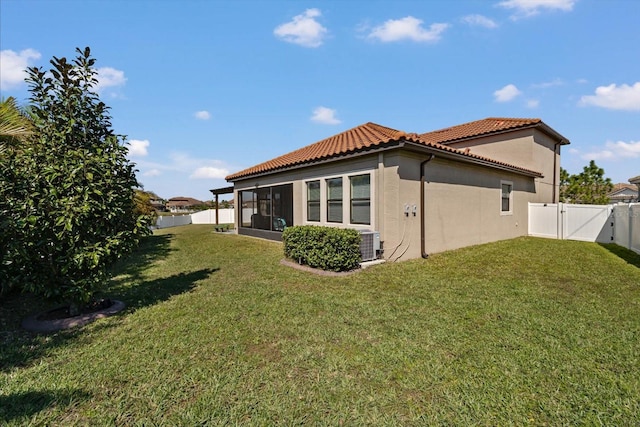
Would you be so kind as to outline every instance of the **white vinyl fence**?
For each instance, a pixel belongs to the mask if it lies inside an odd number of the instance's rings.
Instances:
[[[165,228],[191,224],[216,224],[216,213],[215,208],[198,212],[188,215],[158,216],[155,228]],[[217,222],[220,224],[234,224],[234,209],[219,209],[220,220]]]
[[[614,233],[614,242],[619,245],[630,249],[640,254],[640,204],[632,204],[630,205],[616,205],[613,215],[615,224]]]
[[[615,243],[640,253],[640,204],[598,205],[553,204],[529,203],[529,218],[528,231],[530,236],[586,241],[604,243]]]
[[[215,209],[211,209],[202,211],[191,214],[191,220],[193,224],[216,224],[216,213]],[[234,209],[219,209],[219,224],[234,224]]]
[[[184,225],[191,224],[191,215],[174,215],[168,216],[160,216],[157,218],[155,228],[159,229],[172,227]]]

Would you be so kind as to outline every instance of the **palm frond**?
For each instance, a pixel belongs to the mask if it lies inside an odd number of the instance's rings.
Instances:
[[[33,132],[33,123],[21,110],[12,96],[0,102],[0,140],[4,141],[12,139],[23,140],[29,137]]]

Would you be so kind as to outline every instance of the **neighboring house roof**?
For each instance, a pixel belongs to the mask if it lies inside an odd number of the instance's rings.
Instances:
[[[630,178],[628,181],[632,184],[640,184],[640,176],[635,176],[637,177]]]
[[[531,128],[537,128],[551,136],[557,140],[563,145],[569,144],[569,140],[548,126],[538,118],[497,118],[493,117],[475,121],[438,130],[420,134],[420,138],[428,142],[447,144],[462,140],[520,129]]]
[[[611,201],[623,201],[637,198],[638,196],[637,186],[623,183],[614,184],[613,190],[609,193],[607,195]]]
[[[170,199],[169,199],[166,204],[168,206],[184,207],[201,205],[205,203],[201,201],[193,198],[187,197],[175,197]]]
[[[513,165],[470,153],[469,150],[459,150],[434,142],[427,141],[415,133],[408,133],[369,122],[273,159],[235,173],[225,177],[228,182],[310,164],[370,150],[397,146],[401,144],[408,144],[415,147],[426,147],[461,159],[474,160],[490,166],[505,168],[517,172],[532,176],[543,176],[539,172],[533,171]]]

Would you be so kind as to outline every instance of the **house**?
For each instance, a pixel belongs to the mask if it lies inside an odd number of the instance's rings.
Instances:
[[[638,186],[631,184],[619,183],[614,185],[613,190],[607,194],[610,204],[623,203],[630,203],[638,201]]]
[[[237,233],[246,235],[279,240],[285,227],[293,225],[320,225],[351,228],[379,233],[381,258],[392,260],[425,257],[429,254],[456,248],[527,235],[529,202],[558,202],[559,193],[560,147],[570,142],[539,119],[488,118],[423,134],[408,133],[372,123],[362,125],[225,177],[233,184]]]
[[[637,177],[629,178],[629,183],[637,187],[636,188],[636,189],[638,197],[636,198],[636,202],[640,202],[640,176],[635,176]]]
[[[152,198],[148,201],[150,201],[151,205],[156,211],[160,212],[164,212],[167,210],[166,205],[166,201],[162,199],[158,198]]]
[[[193,198],[187,197],[173,197],[168,200],[165,205],[167,209],[171,212],[176,213],[186,213],[195,211],[197,207],[203,206],[204,202]]]

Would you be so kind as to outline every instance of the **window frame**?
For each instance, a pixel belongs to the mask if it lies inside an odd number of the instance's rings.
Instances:
[[[307,204],[306,220],[310,222],[321,222],[321,218],[322,204],[321,199],[322,191],[321,180],[316,180],[306,181],[306,206]],[[310,190],[310,184],[317,184],[317,200],[310,198],[311,191]],[[314,208],[317,208],[317,219],[311,217],[311,213],[312,203]]]
[[[302,219],[303,223],[311,225],[319,225],[360,229],[370,229],[375,223],[377,215],[375,193],[376,195],[376,169],[364,168],[342,172],[327,174],[316,174],[306,177],[302,181],[302,187],[299,193],[302,199]],[[369,224],[351,222],[351,192],[350,177],[369,175]],[[342,179],[342,206],[341,211],[342,217],[342,221],[328,221],[328,199],[327,180]],[[316,181],[320,181],[320,222],[309,218],[309,201],[308,184]]]
[[[343,210],[344,192],[343,176],[339,176],[325,179],[326,207],[326,219],[327,223],[344,224],[344,214]],[[340,190],[339,192],[340,198],[331,198],[331,193],[330,189],[332,188],[330,183],[334,181],[339,181],[340,185]],[[334,212],[339,212],[339,220],[335,219],[330,215],[332,211],[331,206]],[[339,205],[339,209],[335,208]]]
[[[513,198],[514,190],[513,181],[501,180],[499,189],[500,203],[500,215],[513,215]],[[509,188],[508,198],[505,198],[503,188],[504,186],[508,186]],[[504,203],[506,199],[508,202],[508,210],[504,210]]]
[[[349,187],[350,211],[350,216],[349,218],[350,224],[365,225],[371,225],[371,173],[363,173],[365,174],[352,175],[348,176],[350,185]],[[362,178],[363,177],[368,177],[368,197],[357,197],[359,198],[354,197],[354,187],[353,185],[354,179]],[[366,202],[368,209],[368,218],[366,222],[362,222],[354,220],[354,202]]]
[[[248,188],[239,190],[239,202],[240,208],[238,225],[239,229],[248,230],[255,230],[261,232],[277,232],[281,233],[288,226],[293,226],[293,183],[286,183],[271,186]]]

